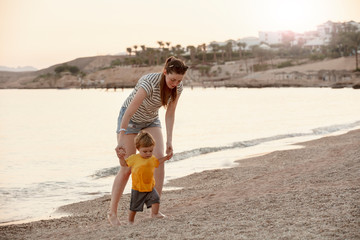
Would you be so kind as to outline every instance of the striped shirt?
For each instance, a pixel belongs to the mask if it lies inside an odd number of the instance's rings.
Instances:
[[[161,101],[160,88],[160,82],[162,73],[151,73],[141,77],[132,92],[125,101],[122,107],[127,108],[130,104],[140,87],[144,89],[147,95],[131,119],[133,122],[140,123],[146,123],[154,121],[158,116],[158,110],[162,105]],[[177,94],[180,95],[183,89],[182,81],[177,87]]]

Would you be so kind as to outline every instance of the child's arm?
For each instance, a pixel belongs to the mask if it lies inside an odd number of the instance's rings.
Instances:
[[[158,159],[159,163],[160,164],[161,164],[168,160],[172,158],[173,154],[171,154],[173,153],[169,154],[163,157]]]
[[[120,165],[124,167],[128,167],[128,166],[125,160],[124,155],[125,157],[125,152],[124,151],[120,151],[119,156],[118,154],[120,161]]]

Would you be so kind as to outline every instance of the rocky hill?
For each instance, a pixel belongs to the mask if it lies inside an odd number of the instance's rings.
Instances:
[[[102,69],[107,68],[111,66],[111,62],[118,59],[122,60],[125,56],[97,56],[93,57],[89,57],[79,58],[71,61],[58,64],[52,66],[48,68],[36,71],[26,72],[16,72],[0,71],[0,88],[55,88],[64,86],[69,87],[78,87],[77,83],[78,79],[77,77],[64,74],[59,80],[58,77],[52,76],[55,72],[54,70],[59,66],[65,64],[78,67],[80,71],[87,75],[101,70]]]
[[[234,82],[236,86],[240,81],[242,86],[265,87],[270,86],[274,87],[278,86],[309,87],[331,87],[335,88],[346,87],[353,87],[360,88],[360,72],[354,72],[355,66],[355,57],[341,57],[341,58],[326,60],[315,62],[311,62],[284,68],[276,68],[260,72],[253,72],[248,74],[240,79],[233,78],[229,83]]]

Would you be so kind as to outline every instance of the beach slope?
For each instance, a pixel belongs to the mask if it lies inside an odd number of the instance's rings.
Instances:
[[[73,214],[68,217],[0,227],[1,239],[360,239],[360,129],[341,135],[328,137],[300,144],[305,148],[273,152],[263,156],[240,160],[238,167],[220,170],[206,171],[171,181],[167,186],[182,187],[182,189],[164,192],[161,201],[161,210],[168,218],[157,220],[149,219],[150,210],[138,214],[133,226],[110,227],[106,219],[106,214],[110,200],[110,196],[64,206],[60,210]],[[119,210],[121,220],[126,224],[129,195],[124,195],[120,202]]]

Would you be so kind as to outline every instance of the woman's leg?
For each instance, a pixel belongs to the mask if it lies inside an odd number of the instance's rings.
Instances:
[[[130,168],[126,167],[121,167],[117,175],[114,180],[113,187],[112,185],[112,190],[110,206],[110,210],[108,216],[109,221],[113,225],[120,225],[120,223],[117,217],[117,212],[118,204],[119,202],[125,187],[127,183],[131,172]],[[137,134],[129,134],[124,136],[124,144],[126,149],[126,153],[125,158],[126,158],[131,155],[136,153],[136,149],[134,143],[134,139],[136,135]]]
[[[160,158],[164,156],[164,144],[162,132],[160,127],[153,127],[149,128],[143,129],[152,135],[156,142],[153,154],[155,157]],[[154,174],[155,182],[155,188],[159,195],[160,196],[161,196],[164,180],[165,171],[164,164],[161,164],[157,169],[156,167]]]

